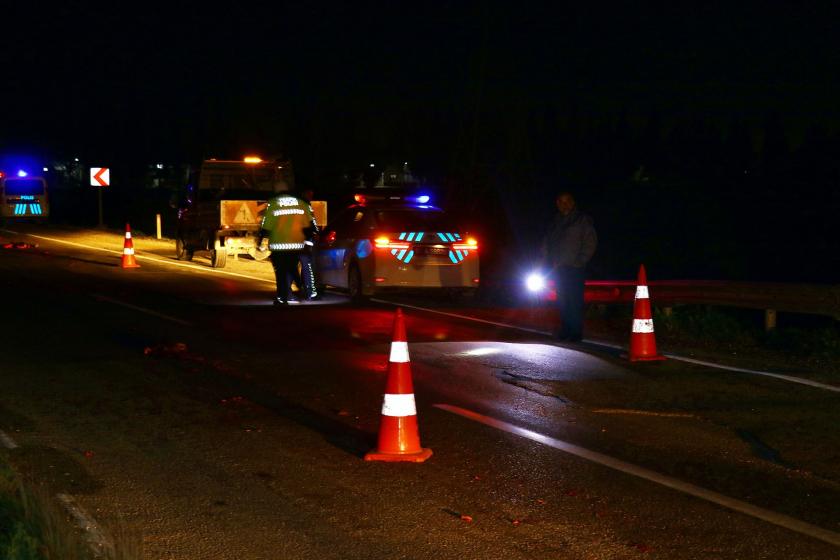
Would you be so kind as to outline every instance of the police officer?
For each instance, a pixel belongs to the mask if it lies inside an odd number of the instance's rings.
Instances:
[[[277,196],[270,200],[264,213],[258,244],[259,250],[265,250],[264,243],[267,237],[268,244],[267,249],[271,251],[270,258],[275,272],[277,295],[274,305],[282,305],[299,302],[291,295],[291,281],[296,275],[297,264],[307,242],[312,243],[312,237],[317,230],[310,205],[302,199],[289,193],[287,183],[280,181],[274,185]]]

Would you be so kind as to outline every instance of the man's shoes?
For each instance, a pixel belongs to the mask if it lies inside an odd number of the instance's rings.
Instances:
[[[287,301],[283,300],[283,299],[278,297],[274,299],[273,304],[275,306],[282,306],[287,305]]]
[[[289,304],[299,304],[302,302],[294,296],[290,296],[287,302]]]

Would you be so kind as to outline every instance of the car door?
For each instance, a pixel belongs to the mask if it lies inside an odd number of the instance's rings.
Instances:
[[[344,262],[347,249],[351,241],[348,237],[353,223],[353,218],[355,213],[353,209],[346,209],[336,219],[331,221],[324,232],[320,237],[317,253],[318,268],[321,274],[323,283],[334,287],[346,287],[347,279],[344,270]]]

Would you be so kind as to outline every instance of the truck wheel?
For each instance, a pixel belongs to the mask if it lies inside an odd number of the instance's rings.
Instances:
[[[194,254],[192,250],[188,248],[185,241],[180,236],[176,240],[176,258],[179,260],[191,261]]]
[[[214,268],[221,268],[225,267],[227,255],[226,251],[224,247],[218,249],[211,249],[210,254],[211,266]]]

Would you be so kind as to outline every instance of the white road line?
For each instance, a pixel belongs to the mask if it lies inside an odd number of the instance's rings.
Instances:
[[[264,282],[274,285],[274,280],[255,276],[210,268],[199,267],[199,266],[136,253],[135,247],[135,258],[142,259],[167,265],[180,267],[203,273],[218,274],[242,278]],[[9,230],[0,230],[9,233],[20,235],[27,235],[35,238],[92,250],[101,251],[122,256],[122,250],[113,250],[54,238],[27,233],[20,233]]]
[[[179,324],[186,326],[193,326],[193,323],[180,319],[146,308],[138,306],[98,294],[92,294],[92,297],[98,300],[110,303],[137,311],[146,314]]]
[[[72,496],[68,494],[57,494],[57,498],[65,507],[85,534],[85,539],[96,557],[112,557],[115,551],[113,542],[108,538],[93,518],[82,508],[77,504]]]
[[[748,503],[656,472],[558,439],[456,406],[436,403],[434,407],[480,423],[542,444],[565,452],[586,460],[672,489],[732,510],[840,547],[840,534],[805,522],[780,513],[765,509]]]
[[[782,380],[814,387],[834,392],[840,393],[840,387],[822,383],[798,377],[757,370],[724,365],[671,354],[663,354],[667,357],[680,361],[720,369],[738,372],[747,373],[775,378]]]
[[[0,430],[0,443],[5,447],[10,450],[17,448],[18,446],[10,436],[4,432],[5,431]]]
[[[718,369],[764,376],[835,392],[840,393],[840,387],[834,385],[826,384],[804,378],[764,371],[725,365],[713,362],[699,360],[669,353],[664,353],[666,357],[679,361]],[[464,315],[445,312],[429,308],[374,298],[371,301],[397,306],[409,308],[431,313],[477,322],[489,324],[515,330],[549,336],[553,333],[511,324],[491,321]],[[584,339],[584,343],[601,346],[618,350],[626,350],[626,347],[598,340]]]

